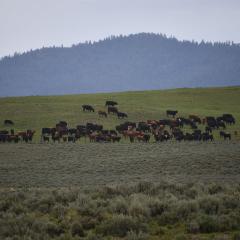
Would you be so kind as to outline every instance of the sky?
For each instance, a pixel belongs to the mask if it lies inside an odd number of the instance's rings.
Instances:
[[[54,46],[68,46],[89,40],[94,41],[113,35],[127,35],[133,33],[145,32],[162,33],[168,36],[174,36],[181,40],[192,40],[199,41],[203,40],[210,41],[233,41],[240,44],[240,0],[0,0],[0,57],[43,47]]]

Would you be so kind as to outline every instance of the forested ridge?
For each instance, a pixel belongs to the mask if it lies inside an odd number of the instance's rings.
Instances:
[[[191,87],[228,86],[240,85],[240,48],[239,44],[229,43],[212,43],[203,41],[199,43],[192,41],[180,41],[173,37],[167,37],[161,34],[141,33],[127,36],[113,36],[97,42],[88,42],[82,43],[68,47],[51,47],[32,50],[22,54],[17,54],[5,57],[0,60],[0,96],[43,95],[86,93],[140,90],[172,88]]]

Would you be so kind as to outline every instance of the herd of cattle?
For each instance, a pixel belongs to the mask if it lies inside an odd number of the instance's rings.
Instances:
[[[227,126],[235,124],[235,118],[230,114],[223,114],[222,116],[216,117],[209,116],[202,119],[198,116],[194,115],[189,115],[189,117],[177,117],[178,111],[172,110],[167,110],[166,112],[167,118],[158,120],[148,120],[144,122],[133,122],[127,121],[116,126],[115,129],[110,130],[104,129],[103,125],[92,123],[88,123],[84,125],[78,125],[74,128],[69,128],[67,121],[61,121],[51,128],[42,128],[41,135],[41,142],[76,142],[82,138],[91,142],[118,142],[122,139],[129,139],[130,142],[138,141],[139,142],[149,142],[152,137],[157,142],[167,141],[173,139],[177,141],[214,141],[213,131],[219,131],[219,136],[225,140],[227,139],[231,140],[231,134],[226,131]],[[16,143],[20,141],[31,142],[33,138],[35,131],[29,130],[15,133],[13,128],[9,131],[5,130],[0,131],[0,142],[14,142]],[[108,114],[115,115],[119,118],[128,118],[127,114],[119,111],[117,107],[118,103],[113,101],[106,101],[107,111],[98,111],[98,115],[102,117],[108,117]],[[82,105],[82,110],[85,112],[95,112],[95,109],[90,105]],[[11,126],[15,124],[10,120],[5,120],[3,124]],[[185,125],[190,132],[183,131]],[[237,135],[237,131],[233,133]]]

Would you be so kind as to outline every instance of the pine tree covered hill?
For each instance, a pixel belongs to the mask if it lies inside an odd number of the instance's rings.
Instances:
[[[157,34],[142,33],[126,36],[112,37],[96,42],[88,42],[76,45],[69,48],[59,47],[44,48],[27,52],[23,54],[16,54],[11,57],[4,57],[0,62],[0,96],[43,95],[104,92],[157,89],[187,87],[229,86],[240,85],[240,47],[238,44],[226,43],[211,43],[201,42],[179,41],[175,38]]]

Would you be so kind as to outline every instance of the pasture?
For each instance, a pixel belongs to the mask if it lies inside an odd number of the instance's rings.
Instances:
[[[201,117],[210,116],[216,117],[225,113],[231,113],[237,119],[236,124],[227,130],[232,133],[236,130],[239,131],[240,127],[240,108],[239,104],[240,100],[240,87],[229,87],[225,88],[188,89],[165,90],[137,92],[112,93],[96,94],[90,94],[59,96],[39,96],[27,97],[5,98],[0,99],[0,129],[11,129],[11,127],[7,127],[3,125],[4,119],[10,119],[14,121],[14,129],[21,131],[29,129],[37,130],[34,138],[34,142],[40,142],[41,129],[44,127],[54,127],[56,123],[62,120],[67,121],[70,127],[76,127],[76,125],[86,124],[88,122],[97,123],[103,125],[104,129],[115,129],[115,126],[127,120],[125,119],[119,119],[112,115],[107,118],[99,117],[97,113],[98,110],[106,110],[104,105],[106,100],[116,100],[119,104],[119,110],[128,114],[128,120],[136,122],[156,119],[157,120],[166,118],[166,109],[177,109],[179,113],[178,116],[186,117],[191,114],[197,115]],[[96,112],[83,112],[81,106],[84,104],[89,104],[95,107]],[[219,139],[219,133],[214,132],[214,137]]]

